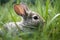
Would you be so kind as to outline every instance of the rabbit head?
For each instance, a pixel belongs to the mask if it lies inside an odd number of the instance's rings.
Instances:
[[[38,25],[43,25],[44,23],[44,21],[42,17],[37,13],[30,10],[27,6],[28,5],[22,4],[18,4],[14,5],[14,8],[15,12],[23,18],[23,24],[28,27],[34,28],[35,27],[40,26]],[[32,26],[33,26],[34,27],[32,27]]]

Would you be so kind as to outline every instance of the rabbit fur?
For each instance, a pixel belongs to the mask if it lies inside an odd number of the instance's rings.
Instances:
[[[18,22],[13,22],[7,23],[3,25],[5,30],[8,32],[11,32],[12,31],[14,35],[16,31],[18,34],[18,30],[19,29],[24,32],[31,32],[38,28],[39,25],[43,25],[40,27],[43,27],[45,21],[44,20],[39,14],[35,12],[30,10],[27,6],[28,5],[22,4],[16,4],[15,6],[14,4],[14,9],[16,13],[17,14],[22,17],[22,21]],[[16,27],[18,26],[18,28]]]

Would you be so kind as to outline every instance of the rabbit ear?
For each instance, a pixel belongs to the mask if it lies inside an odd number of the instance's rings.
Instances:
[[[28,10],[27,6],[23,4],[16,4],[15,6],[14,4],[14,9],[17,14],[20,15],[26,15],[26,11]]]

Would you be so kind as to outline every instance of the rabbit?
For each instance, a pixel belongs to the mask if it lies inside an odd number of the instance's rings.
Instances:
[[[19,22],[13,22],[7,23],[3,25],[5,30],[8,32],[11,32],[11,30],[13,34],[18,33],[19,28],[22,32],[35,32],[33,31],[37,29],[39,25],[43,25],[40,27],[43,27],[45,21],[44,20],[38,13],[31,10],[27,7],[27,5],[20,3],[22,4],[15,4],[14,6],[14,10],[16,13],[18,15],[22,17],[22,20]]]

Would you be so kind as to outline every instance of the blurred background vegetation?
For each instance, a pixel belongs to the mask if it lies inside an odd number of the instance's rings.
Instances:
[[[0,0],[0,29],[3,28],[3,24],[8,23],[6,22],[16,21],[20,21],[21,20],[20,16],[19,16],[15,13],[13,8],[14,4],[19,4],[21,2],[25,3],[26,4],[27,4],[30,9],[39,13],[45,20],[45,24],[43,28],[43,31],[41,32],[40,33],[38,29],[38,31],[39,32],[34,33],[32,38],[30,35],[28,38],[26,33],[23,35],[22,36],[23,40],[60,40],[60,0]],[[14,37],[10,36],[10,34],[7,34],[3,36],[0,36],[0,40],[22,40],[22,39],[16,36]],[[40,29],[41,28],[37,28],[39,29]]]

